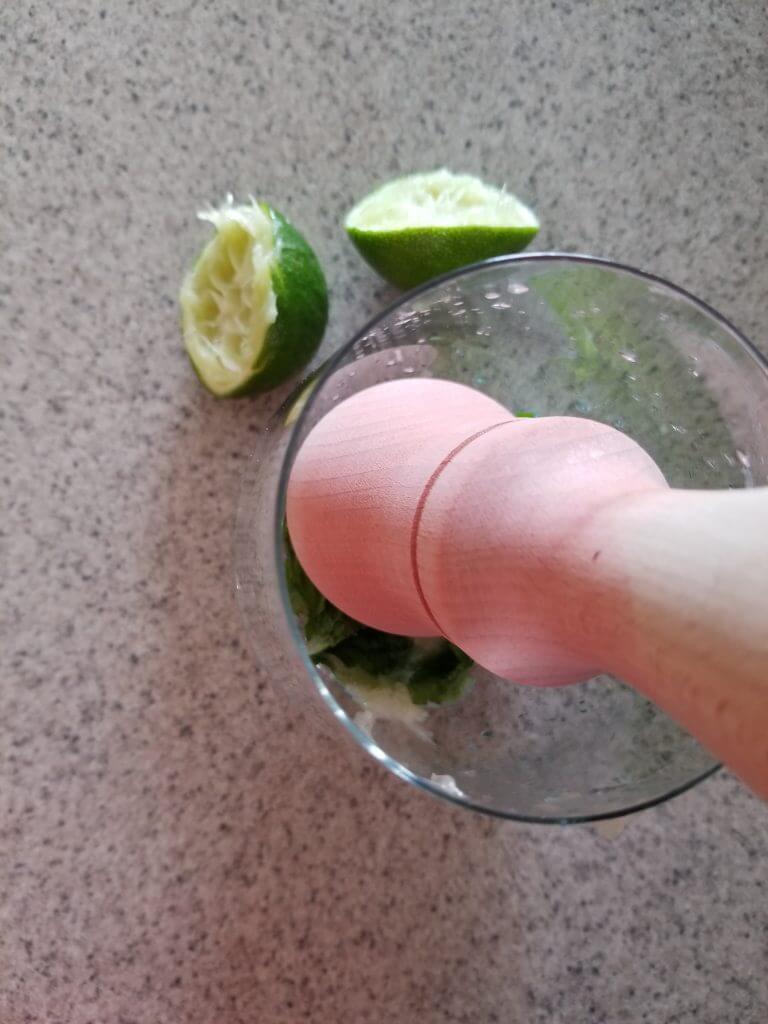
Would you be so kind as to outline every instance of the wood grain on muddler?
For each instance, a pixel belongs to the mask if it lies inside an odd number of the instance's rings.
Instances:
[[[437,635],[438,631],[426,611],[416,589],[411,566],[410,544],[416,506],[435,468],[447,454],[467,436],[512,416],[506,409],[488,397],[460,384],[436,381],[437,391],[420,380],[401,380],[367,389],[339,404],[316,425],[299,452],[289,483],[287,511],[289,530],[297,555],[316,586],[337,606],[360,621],[386,631],[416,636]]]
[[[416,635],[444,635],[496,674],[521,684],[554,685],[578,681],[602,670],[622,677],[670,713],[764,796],[768,796],[768,490],[680,491],[670,489],[650,456],[626,435],[601,423],[573,417],[518,419],[490,398],[456,383],[421,379],[377,384],[335,407],[311,432],[295,461],[288,491],[287,516],[292,540],[305,570],[327,597],[350,615],[379,629]]]

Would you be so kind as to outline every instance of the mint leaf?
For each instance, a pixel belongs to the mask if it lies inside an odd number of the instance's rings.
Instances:
[[[391,685],[392,682],[406,683],[409,676],[408,664],[414,642],[411,638],[381,632],[364,626],[359,626],[356,632],[323,653],[330,655],[348,669],[355,669],[370,677],[369,684]]]
[[[411,701],[417,705],[444,703],[461,697],[469,682],[469,674],[474,663],[468,656],[442,638],[425,640],[390,634],[367,627],[346,615],[325,598],[311,581],[299,563],[286,529],[284,533],[286,582],[291,606],[304,630],[308,653],[320,664],[325,664],[342,683],[368,689],[401,687],[407,689]]]
[[[405,687],[414,705],[440,704],[458,699],[466,690],[473,661],[466,655],[443,638],[423,640],[387,634],[362,626],[359,631],[334,647],[322,652],[318,660],[327,665],[342,682],[369,689]]]
[[[445,703],[457,699],[465,692],[474,663],[469,656],[444,639],[436,649],[421,656],[415,663],[408,687],[413,703],[417,705]]]

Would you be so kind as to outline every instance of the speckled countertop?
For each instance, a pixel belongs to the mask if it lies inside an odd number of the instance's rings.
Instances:
[[[292,723],[246,646],[233,600],[230,549],[238,475],[271,401],[216,404],[197,385],[180,351],[175,297],[183,267],[202,237],[193,210],[227,191],[260,193],[288,211],[315,244],[332,281],[332,320],[324,350],[339,344],[390,296],[341,237],[339,217],[377,178],[444,163],[508,183],[543,214],[541,246],[596,252],[663,273],[711,301],[768,352],[765,322],[768,299],[768,16],[759,2],[611,3],[310,0],[306,3],[234,1],[62,3],[5,3],[0,10],[0,279],[2,490],[0,605],[0,1021],[4,1024],[249,1024],[422,1022],[752,1024],[768,1017],[768,810],[726,774],[636,819],[612,842],[588,828],[528,828],[474,817],[413,792],[365,759]]]

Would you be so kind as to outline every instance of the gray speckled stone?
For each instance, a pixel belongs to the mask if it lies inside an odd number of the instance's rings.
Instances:
[[[5,2],[0,11],[0,239],[3,492],[0,660],[0,1021],[93,1024],[364,1022],[753,1024],[768,1015],[768,811],[727,775],[637,819],[612,843],[589,829],[534,829],[473,817],[414,793],[357,754],[317,738],[289,717],[244,647],[230,583],[231,525],[239,468],[272,400],[218,405],[199,389],[180,351],[175,296],[181,273],[203,235],[191,213],[228,190],[260,193],[290,213],[317,247],[334,288],[327,352],[390,297],[346,243],[337,224],[345,208],[383,176],[444,163],[506,182],[543,213],[540,246],[592,251],[658,271],[709,299],[768,351],[765,324],[768,290],[766,13],[759,3],[578,3],[332,0],[307,3],[182,0],[97,5],[65,0],[55,5]]]

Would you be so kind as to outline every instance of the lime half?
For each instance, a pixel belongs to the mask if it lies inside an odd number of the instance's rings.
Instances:
[[[493,256],[519,252],[536,236],[540,224],[534,213],[507,191],[486,184],[476,177],[456,174],[442,168],[434,172],[414,174],[394,180],[371,193],[349,212],[344,223],[347,233],[365,260],[389,282],[399,287],[409,288],[453,269]]]
[[[230,197],[223,206],[197,215],[214,226],[215,232],[182,284],[180,295],[184,344],[198,377],[209,391],[222,398],[273,388],[301,370],[315,353],[326,327],[328,308],[327,288],[320,264],[308,243],[282,215],[268,205],[251,200],[245,205],[235,205]]]

